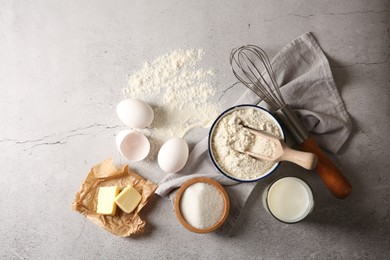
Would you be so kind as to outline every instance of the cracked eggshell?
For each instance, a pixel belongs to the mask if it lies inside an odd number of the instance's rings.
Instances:
[[[150,148],[150,143],[146,136],[139,132],[131,130],[123,130],[117,134],[116,139],[116,144],[119,151],[122,156],[131,161],[138,161],[142,160],[149,154]]]
[[[139,99],[126,99],[117,104],[116,111],[119,118],[123,123],[132,128],[144,128],[150,125],[154,118],[154,113],[150,105],[143,101]]]
[[[175,137],[165,142],[161,147],[159,151],[157,160],[159,165],[161,169],[167,173],[175,173],[179,171],[184,167],[187,162],[189,154],[189,150],[187,142],[183,138]]]

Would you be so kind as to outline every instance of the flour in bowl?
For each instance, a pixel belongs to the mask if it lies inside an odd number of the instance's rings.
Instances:
[[[264,174],[273,167],[276,163],[261,160],[257,160],[245,154],[245,151],[249,151],[267,156],[271,156],[275,148],[274,143],[262,138],[256,136],[243,127],[243,125],[256,129],[263,130],[282,139],[282,134],[279,126],[267,112],[256,108],[246,107],[242,107],[224,115],[219,121],[215,127],[211,141],[211,147],[214,158],[218,165],[226,173],[231,176],[239,179],[248,180],[256,179]]]

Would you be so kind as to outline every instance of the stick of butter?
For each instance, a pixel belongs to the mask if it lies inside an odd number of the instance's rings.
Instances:
[[[97,213],[107,215],[115,215],[117,206],[114,200],[118,194],[120,189],[116,186],[112,186],[110,187],[100,187],[99,190],[98,196]]]
[[[138,205],[140,202],[142,197],[141,196],[137,190],[131,186],[127,186],[126,188],[121,191],[119,195],[117,195],[114,201],[118,205],[121,210],[127,213],[131,213]]]

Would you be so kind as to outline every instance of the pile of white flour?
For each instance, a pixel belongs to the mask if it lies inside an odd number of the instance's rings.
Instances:
[[[261,176],[271,168],[273,167],[274,163],[255,159],[245,154],[245,150],[267,156],[271,156],[275,149],[275,144],[263,138],[255,136],[242,126],[244,125],[256,129],[262,130],[281,138],[281,132],[278,126],[267,113],[253,108],[241,108],[225,115],[217,124],[213,133],[211,146],[215,160],[220,167],[228,174],[239,179],[253,179]]]
[[[217,116],[220,110],[219,106],[212,99],[216,92],[213,80],[214,74],[211,69],[204,69],[200,67],[200,63],[204,55],[204,51],[200,49],[183,50],[179,49],[157,58],[150,62],[146,62],[142,69],[133,73],[130,77],[127,85],[123,90],[125,97],[132,98],[138,98],[147,102],[152,106],[155,115],[154,120],[147,134],[156,141],[161,143],[172,137],[182,137],[190,130],[199,127],[210,127],[213,121]]]

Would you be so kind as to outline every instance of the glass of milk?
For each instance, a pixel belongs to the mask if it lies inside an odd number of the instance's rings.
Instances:
[[[263,201],[268,212],[277,219],[285,223],[296,223],[304,219],[313,210],[314,204],[313,194],[307,183],[300,179],[295,177],[284,177],[273,182],[264,192]]]

